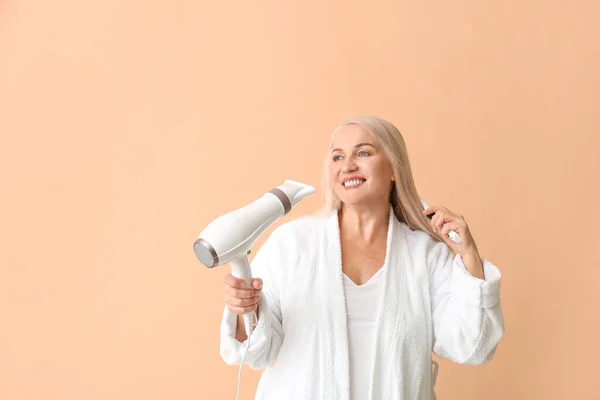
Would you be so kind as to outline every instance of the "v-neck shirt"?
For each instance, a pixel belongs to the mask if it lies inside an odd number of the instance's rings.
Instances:
[[[358,400],[367,399],[371,380],[372,365],[374,353],[374,338],[377,319],[384,282],[383,274],[385,267],[385,263],[369,280],[362,285],[358,285],[343,272],[347,316],[350,374],[350,400]]]

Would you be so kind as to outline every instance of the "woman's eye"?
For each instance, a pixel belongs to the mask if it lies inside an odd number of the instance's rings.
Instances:
[[[337,155],[333,157],[333,161],[337,161],[339,156],[340,157],[342,156],[339,155]]]
[[[368,155],[369,154],[368,151],[361,151],[358,153],[359,155],[364,153],[364,154]]]

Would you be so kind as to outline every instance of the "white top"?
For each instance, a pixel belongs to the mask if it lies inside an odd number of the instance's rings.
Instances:
[[[381,267],[367,282],[359,286],[343,273],[348,325],[349,358],[350,366],[350,400],[359,400],[368,399],[374,353],[374,344],[376,324],[383,288],[384,281],[381,277],[384,267]]]
[[[390,206],[390,220],[384,273],[378,276],[384,283],[374,342],[372,363],[369,374],[373,379],[370,389],[372,395],[364,400],[432,400],[435,381],[433,370],[432,349],[437,356],[462,364],[479,364],[491,361],[504,332],[504,326],[500,298],[501,272],[489,261],[482,258],[486,280],[477,279],[468,272],[459,254],[453,255],[444,242],[436,242],[425,232],[413,230],[396,218]],[[328,218],[301,218],[284,223],[275,229],[256,253],[251,263],[252,275],[263,279],[257,327],[249,338],[249,349],[244,361],[251,369],[263,370],[256,392],[255,400],[350,400],[349,348],[341,257],[341,245],[337,212],[333,212]],[[221,327],[220,355],[228,365],[239,365],[248,345],[235,340],[237,315],[224,306]]]

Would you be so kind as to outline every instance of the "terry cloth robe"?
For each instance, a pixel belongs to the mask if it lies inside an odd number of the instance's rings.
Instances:
[[[491,360],[504,333],[504,325],[500,302],[500,271],[487,260],[482,258],[485,280],[473,277],[466,269],[459,254],[454,255],[444,242],[434,242],[428,234],[419,230],[414,231],[398,220],[390,207],[382,300],[379,313],[373,343],[374,348],[368,400],[429,400],[434,398],[435,373],[432,369],[432,353],[460,364],[482,364]],[[276,228],[258,251],[251,264],[252,275],[263,279],[257,325],[250,339],[250,345],[244,363],[254,370],[264,369],[257,390],[255,400],[349,400],[349,351],[338,214],[334,210],[328,218],[305,217],[290,221]],[[225,307],[221,322],[220,355],[228,365],[240,365],[247,343],[235,340],[237,316]]]

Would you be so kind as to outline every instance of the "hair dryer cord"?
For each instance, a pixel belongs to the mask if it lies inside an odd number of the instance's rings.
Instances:
[[[246,348],[240,364],[240,367],[238,375],[238,382],[236,400],[239,400],[240,390],[241,377],[243,364],[249,348],[250,344],[250,338],[253,331],[253,329],[251,329],[249,333],[247,335],[247,339]],[[257,320],[256,312],[254,312],[250,315],[253,317],[255,324]],[[246,326],[246,330],[248,331],[248,329]]]

